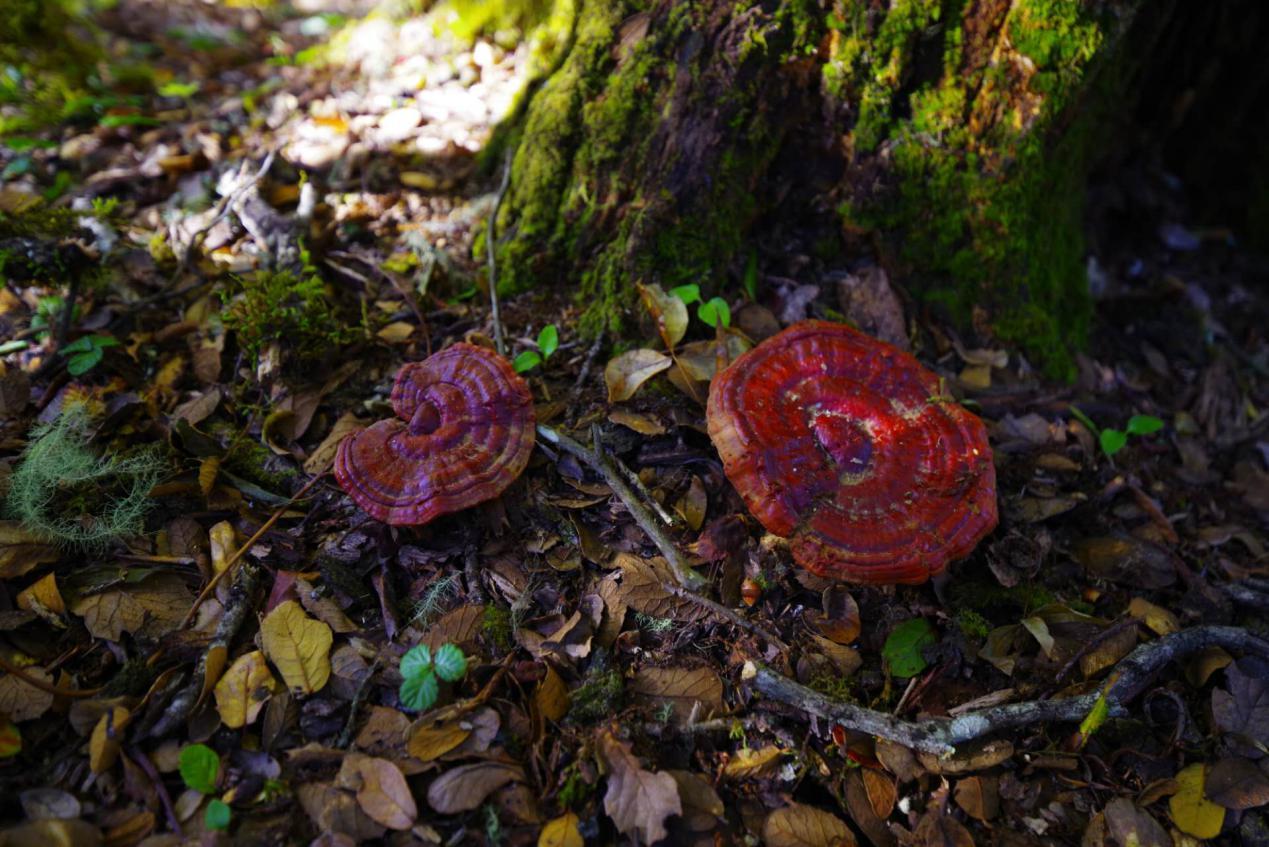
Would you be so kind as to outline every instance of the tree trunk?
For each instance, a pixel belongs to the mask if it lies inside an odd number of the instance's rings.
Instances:
[[[705,290],[722,290],[754,254],[746,235],[760,218],[769,232],[794,219],[830,224],[835,240],[811,250],[822,263],[872,256],[911,294],[954,319],[980,343],[1014,342],[1052,375],[1068,375],[1091,318],[1083,234],[1084,186],[1095,154],[1108,144],[1148,75],[1150,50],[1175,16],[1177,0],[772,0],[757,4],[720,0],[558,0],[572,6],[572,28],[555,69],[533,93],[508,135],[515,148],[510,188],[498,220],[500,281],[512,290],[559,281],[578,288],[586,332],[619,328],[633,304],[633,282],[698,283]]]

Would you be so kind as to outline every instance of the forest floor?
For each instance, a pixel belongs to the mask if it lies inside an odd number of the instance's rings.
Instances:
[[[632,339],[580,340],[567,287],[502,300],[502,324],[545,423],[637,474],[674,549],[706,579],[698,594],[680,588],[644,527],[596,465],[540,440],[525,474],[498,499],[420,528],[391,528],[361,513],[329,473],[340,438],[392,413],[386,401],[398,368],[458,341],[492,342],[483,230],[497,199],[501,162],[482,168],[478,155],[522,88],[533,55],[513,39],[457,41],[430,19],[356,19],[365,4],[280,3],[266,12],[201,3],[121,1],[97,20],[111,69],[149,68],[144,86],[117,72],[112,96],[94,95],[56,125],[0,138],[0,493],[0,824],[0,844],[650,844],[1175,844],[1199,839],[1269,845],[1269,561],[1264,530],[1269,519],[1269,265],[1211,222],[1187,219],[1183,187],[1146,161],[1103,179],[1090,197],[1090,278],[1099,306],[1075,384],[1048,383],[1010,350],[970,349],[863,260],[823,248],[832,231],[762,224],[727,321],[753,342],[808,316],[890,326],[988,426],[998,475],[1000,527],[944,577],[921,587],[857,588],[810,576],[746,512],[706,435],[700,387],[676,367],[640,373],[618,355],[640,346],[668,362],[649,315],[631,303]],[[719,312],[694,307],[676,356],[708,372]],[[850,298],[867,280],[882,297]]]

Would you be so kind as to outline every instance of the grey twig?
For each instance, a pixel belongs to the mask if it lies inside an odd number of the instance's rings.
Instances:
[[[890,714],[832,700],[822,694],[796,682],[763,665],[747,666],[745,676],[752,680],[757,691],[767,697],[846,728],[876,736],[922,752],[946,757],[955,753],[957,746],[994,733],[1044,722],[1080,722],[1104,696],[1111,718],[1127,715],[1126,705],[1151,685],[1154,676],[1171,661],[1215,645],[1269,658],[1269,641],[1240,628],[1223,626],[1199,626],[1174,633],[1137,647],[1111,670],[1107,684],[1098,692],[1068,698],[1019,702],[966,712],[953,718],[934,718],[918,721],[902,720]]]
[[[495,345],[499,354],[505,357],[507,353],[500,316],[497,288],[496,263],[496,224],[499,211],[510,182],[513,149],[509,149],[506,160],[501,184],[490,215],[486,233],[486,239],[488,262],[488,281]]]

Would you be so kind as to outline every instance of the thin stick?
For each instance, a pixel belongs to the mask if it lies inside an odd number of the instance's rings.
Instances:
[[[488,261],[488,281],[495,345],[499,354],[505,357],[507,353],[502,328],[497,290],[496,261],[496,221],[503,200],[509,186],[513,151],[509,149],[507,155],[502,181],[491,212],[486,233],[486,238]]]
[[[181,827],[172,802],[171,797],[162,779],[153,763],[143,751],[134,745],[127,745],[123,750],[147,776],[153,784],[163,807],[168,828],[173,833],[181,834]]]
[[[273,526],[286,510],[304,495],[324,474],[314,477],[274,512],[272,516],[232,555],[220,572],[214,575],[197,598],[179,627],[187,627],[192,621],[199,607],[214,591],[220,580],[230,573],[241,557]]]
[[[538,435],[546,441],[577,457],[601,475],[609,486],[622,502],[635,520],[661,552],[678,582],[689,589],[698,589],[703,583],[703,579],[693,571],[661,525],[618,472],[614,470],[610,462],[605,462],[591,450],[571,438],[544,425],[537,425]]]
[[[604,447],[598,425],[592,425],[592,449],[600,462],[611,466],[611,469],[620,474],[650,507],[667,527],[674,528],[679,527],[679,522],[653,497],[651,493],[635,473],[622,463],[615,461]]]
[[[0,657],[0,669],[14,676],[29,685],[47,693],[70,698],[91,698],[103,691],[102,687],[87,689],[72,689],[64,688],[40,679],[29,674],[23,669]]]
[[[899,719],[890,714],[835,701],[763,665],[747,664],[743,677],[753,681],[756,690],[771,699],[794,707],[804,713],[920,751],[946,757],[955,754],[956,746],[997,732],[1043,722],[1078,722],[1084,719],[1103,696],[1112,718],[1128,715],[1126,705],[1148,687],[1156,674],[1171,661],[1215,645],[1269,658],[1269,641],[1240,628],[1223,626],[1201,626],[1183,630],[1137,647],[1111,670],[1110,682],[1100,691],[1069,698],[1020,702],[966,712],[953,718],[933,718],[914,722]]]

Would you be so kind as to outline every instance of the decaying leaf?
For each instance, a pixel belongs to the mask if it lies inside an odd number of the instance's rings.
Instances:
[[[546,665],[546,671],[534,694],[534,701],[539,714],[548,721],[559,721],[567,714],[570,704],[570,696],[563,678],[548,661]]]
[[[387,759],[368,757],[358,757],[356,767],[362,782],[356,793],[357,803],[368,816],[389,829],[406,830],[412,826],[418,814],[417,807],[404,776],[398,767]]]
[[[55,562],[59,556],[57,549],[39,536],[27,530],[15,521],[0,521],[0,579],[12,579],[23,575],[40,565]]]
[[[692,622],[703,619],[709,614],[702,606],[677,597],[668,591],[665,586],[674,582],[663,559],[657,558],[646,560],[622,552],[613,563],[622,570],[622,578],[619,595],[624,603],[635,610],[654,617],[669,618],[683,622]]]
[[[6,674],[0,678],[0,714],[6,714],[15,724],[41,717],[52,705],[54,695],[33,686],[11,674]],[[26,674],[49,684],[53,681],[46,671],[37,667],[24,668]]]
[[[90,769],[97,774],[103,773],[113,767],[118,758],[125,732],[131,718],[130,710],[119,706],[115,706],[102,715],[95,726],[89,741],[89,755]]]
[[[1249,760],[1241,758],[1227,758],[1217,762],[1208,769],[1204,789],[1206,796],[1213,802],[1227,809],[1242,810],[1269,805],[1269,774]]]
[[[981,821],[989,821],[999,813],[999,800],[998,781],[995,777],[985,776],[971,776],[959,780],[956,784],[953,797],[957,805],[971,817]]]
[[[1214,838],[1220,833],[1226,814],[1225,808],[1211,801],[1205,794],[1207,767],[1204,763],[1196,763],[1187,766],[1177,773],[1178,790],[1169,800],[1169,811],[1173,821],[1182,832],[1201,839]]]
[[[584,841],[579,829],[579,817],[570,811],[562,815],[547,822],[541,830],[537,843],[538,847],[583,847]]]
[[[428,804],[436,811],[442,814],[454,814],[478,808],[495,791],[513,781],[523,781],[525,777],[522,769],[517,765],[493,761],[484,761],[460,766],[445,772],[429,786],[427,794]]]
[[[645,307],[656,322],[660,336],[668,348],[672,350],[684,336],[689,320],[687,308],[683,300],[676,296],[668,294],[656,283],[648,285],[638,284],[637,288]]]
[[[763,826],[763,842],[766,847],[854,847],[856,843],[853,833],[843,821],[835,816],[812,806],[795,803],[772,812],[767,817]]]
[[[1163,828],[1151,815],[1124,798],[1117,798],[1109,803],[1103,812],[1106,829],[1112,840],[1121,847],[1171,847],[1172,841]]]
[[[288,600],[275,607],[263,620],[260,627],[264,653],[279,670],[289,689],[301,694],[311,694],[322,689],[330,678],[331,666],[329,653],[333,639],[330,627],[326,624],[309,617],[297,600]]]
[[[666,822],[669,817],[680,814],[682,810],[676,782],[670,774],[646,771],[628,745],[617,739],[609,729],[599,731],[597,742],[598,751],[608,770],[607,787],[604,799],[604,809],[622,834],[636,838],[643,844],[652,844],[667,836]]]
[[[230,728],[239,728],[253,722],[269,698],[277,689],[277,683],[269,669],[264,654],[257,650],[243,655],[234,661],[216,684],[214,690],[217,709],[225,725]]]
[[[672,360],[664,354],[650,349],[635,349],[619,355],[607,364],[604,374],[609,403],[621,402],[630,399],[647,380],[670,367]]]
[[[641,668],[630,682],[630,689],[633,693],[658,705],[669,705],[676,721],[685,722],[695,707],[699,710],[696,714],[698,720],[703,720],[723,710],[723,682],[716,672],[706,667],[689,668],[675,667],[659,668]]]
[[[725,765],[722,772],[725,777],[732,779],[746,779],[769,773],[777,767],[785,753],[785,749],[771,744],[760,748],[743,748],[735,753]]]

